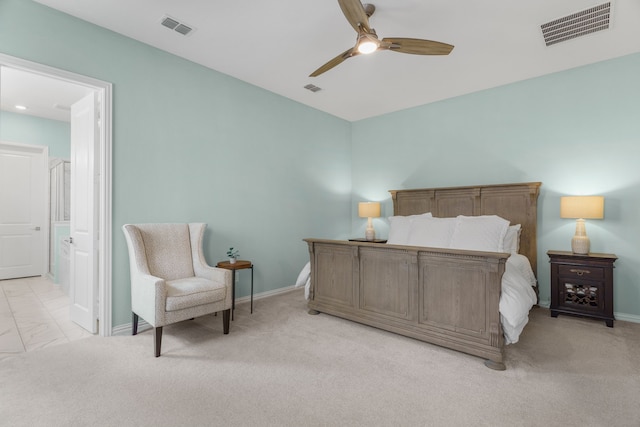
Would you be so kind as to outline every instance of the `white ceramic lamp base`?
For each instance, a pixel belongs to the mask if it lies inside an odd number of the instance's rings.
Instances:
[[[365,239],[368,241],[374,241],[375,239],[375,230],[373,229],[367,229],[365,233]]]
[[[576,231],[571,243],[572,248],[572,252],[576,254],[588,254],[590,251],[590,240],[586,234],[585,221],[582,219],[578,219],[576,222]]]
[[[572,252],[576,254],[589,254],[590,250],[590,241],[588,237],[584,236],[574,236],[571,242]]]
[[[368,224],[365,233],[365,238],[367,241],[371,241],[375,240],[375,231],[372,224],[372,218],[368,218]]]

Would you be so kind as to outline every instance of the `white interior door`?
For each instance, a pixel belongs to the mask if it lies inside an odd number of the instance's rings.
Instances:
[[[0,143],[0,279],[8,279],[41,275],[45,274],[45,238],[47,230],[46,214],[47,164],[47,148],[16,144]]]
[[[70,318],[91,333],[97,333],[98,279],[98,190],[99,176],[97,176],[99,131],[98,122],[97,93],[92,93],[71,106],[71,196],[70,235],[71,239],[70,252],[71,263],[70,268],[70,295],[71,301]]]

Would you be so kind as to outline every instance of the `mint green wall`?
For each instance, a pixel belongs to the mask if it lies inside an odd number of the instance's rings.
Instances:
[[[0,111],[0,140],[9,142],[13,142],[34,145],[49,146],[49,157],[54,157],[70,159],[70,127],[68,122],[45,119],[22,114],[15,113],[4,111]]]
[[[30,1],[18,0],[0,0],[0,52],[113,83],[113,326],[130,323],[130,294],[127,250],[121,228],[124,223],[201,221],[210,224],[205,239],[205,255],[210,264],[223,259],[228,246],[239,247],[242,257],[255,262],[255,292],[264,292],[293,285],[308,256],[304,237],[346,237],[350,230],[350,124],[344,121],[156,49]],[[238,288],[239,296],[248,295],[248,276]]]
[[[640,254],[637,243],[640,239],[640,224],[637,219],[640,206],[640,87],[640,53],[567,71],[357,122],[352,125],[353,234],[364,234],[365,221],[357,217],[356,203],[362,200],[384,200],[383,216],[392,215],[392,206],[387,190],[395,189],[537,181],[542,182],[538,213],[538,274],[541,302],[549,302],[549,270],[547,249],[570,250],[570,241],[575,229],[575,221],[559,219],[559,196],[596,194],[605,196],[605,220],[587,220],[587,229],[593,252],[615,253],[619,258],[615,271],[614,309],[619,318],[640,321]],[[386,220],[380,218],[374,223],[380,236],[385,236],[388,231]]]

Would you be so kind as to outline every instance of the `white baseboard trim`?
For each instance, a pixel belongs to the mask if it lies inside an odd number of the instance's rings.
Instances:
[[[296,288],[294,285],[269,291],[263,292],[254,295],[254,301],[263,299],[299,290],[301,291],[305,288],[300,287]],[[131,335],[132,329],[132,323],[128,323],[112,327],[112,335]],[[142,332],[152,328],[153,327],[141,318],[140,317],[138,324],[138,332]],[[250,295],[236,299],[236,305],[246,303],[250,303],[251,298]]]
[[[616,320],[626,321],[634,323],[640,323],[640,316],[636,315],[628,314],[624,313],[614,312],[614,316]]]
[[[636,315],[618,312],[614,312],[614,316],[616,320],[632,322],[633,323],[640,323],[640,316]],[[537,304],[541,307],[548,309],[550,308],[550,300],[544,300],[546,301],[541,301]]]
[[[258,300],[271,297],[282,294],[304,289],[303,287],[297,287],[293,286],[288,286],[283,288],[279,288],[271,291],[262,292],[258,294],[254,294],[254,302]],[[239,298],[236,298],[236,305],[250,302],[250,295]]]
[[[132,323],[127,323],[129,324],[125,324],[117,326],[112,329],[112,335],[120,335],[118,336],[131,335],[132,333]],[[138,333],[151,329],[153,327],[141,318],[139,318],[138,325]]]

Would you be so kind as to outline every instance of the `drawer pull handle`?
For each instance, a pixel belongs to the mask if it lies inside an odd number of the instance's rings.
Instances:
[[[571,269],[570,272],[575,273],[579,276],[581,276],[584,274],[590,274],[590,272],[589,270],[579,269]]]

